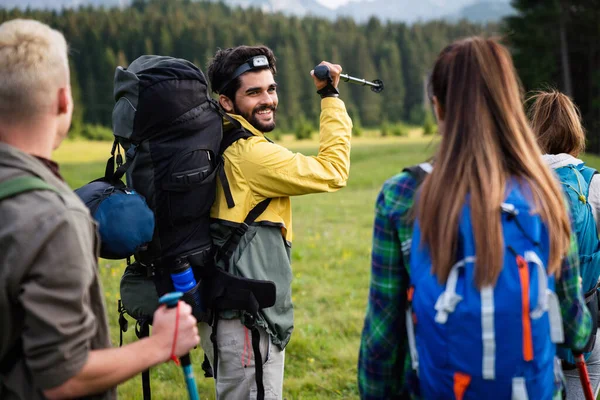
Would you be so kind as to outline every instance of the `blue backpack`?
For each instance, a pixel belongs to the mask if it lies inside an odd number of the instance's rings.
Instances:
[[[485,286],[480,292],[474,284],[475,246],[471,221],[471,208],[467,200],[459,220],[458,262],[453,266],[445,284],[440,284],[431,271],[432,264],[429,250],[421,242],[421,230],[417,219],[413,232],[411,254],[411,286],[406,321],[413,368],[417,371],[421,398],[429,399],[552,399],[555,390],[561,387],[562,375],[559,361],[555,356],[557,343],[564,340],[559,301],[554,291],[555,279],[547,274],[548,234],[538,214],[530,214],[533,208],[526,199],[526,189],[512,179],[507,190],[507,198],[499,211],[504,235],[504,264],[495,286]]]
[[[595,344],[598,310],[598,296],[597,287],[600,274],[600,242],[591,206],[588,202],[589,188],[592,177],[598,172],[594,169],[590,168],[581,163],[577,165],[567,165],[554,170],[559,178],[565,195],[569,203],[572,219],[572,226],[578,241],[580,268],[580,272],[586,304],[592,315],[593,327],[593,334],[588,344],[583,350],[586,360],[590,356]],[[575,362],[572,353],[567,349],[559,347],[558,352],[559,357],[571,364]]]

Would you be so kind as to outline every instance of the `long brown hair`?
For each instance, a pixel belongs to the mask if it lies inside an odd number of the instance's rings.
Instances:
[[[527,101],[532,103],[528,111],[528,115],[531,122],[531,126],[534,133],[537,137],[537,142],[543,152],[549,154],[553,154],[566,153],[576,157],[585,150],[585,132],[582,126],[580,113],[569,97],[555,90],[535,92]]]
[[[500,208],[505,196],[505,189],[508,178],[514,176],[530,188],[533,202],[548,230],[550,240],[549,273],[559,275],[561,259],[569,247],[570,226],[559,186],[541,158],[540,151],[523,110],[522,91],[510,56],[506,48],[492,39],[474,37],[455,42],[443,50],[436,61],[431,78],[432,94],[436,97],[444,116],[444,128],[433,171],[424,182],[417,206],[417,214],[422,230],[423,245],[429,246],[434,271],[440,282],[445,282],[456,257],[459,217],[467,195],[470,194],[471,213],[477,260],[475,274],[475,283],[479,288],[496,282],[503,265],[504,246],[501,222]]]

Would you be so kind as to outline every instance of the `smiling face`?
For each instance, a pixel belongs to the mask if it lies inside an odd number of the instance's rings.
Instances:
[[[278,103],[278,98],[276,90],[277,86],[272,73],[269,69],[264,69],[257,71],[250,71],[240,76],[240,86],[235,94],[235,98],[233,102],[228,98],[224,96],[220,97],[221,104],[227,112],[233,112],[243,117],[253,126],[261,132],[271,132],[275,127],[276,123],[275,118],[276,110]]]

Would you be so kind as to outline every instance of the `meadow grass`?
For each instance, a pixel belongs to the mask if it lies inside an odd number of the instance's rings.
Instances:
[[[357,357],[368,293],[370,274],[370,261],[373,209],[377,193],[385,180],[401,171],[403,167],[424,161],[435,152],[435,139],[411,134],[409,138],[395,137],[376,138],[371,135],[353,139],[350,180],[347,187],[335,193],[302,196],[293,199],[294,227],[294,239],[292,252],[294,277],[292,286],[295,311],[295,330],[286,352],[284,399],[358,399],[357,377]],[[76,188],[102,175],[112,144],[103,142],[66,141],[54,155],[70,185]],[[118,344],[119,338],[117,303],[119,296],[119,280],[124,268],[124,262],[101,260],[100,273],[104,287],[113,343]],[[185,399],[186,395],[181,370],[171,362],[151,369],[152,393],[154,399]],[[214,399],[214,384],[212,379],[204,378],[200,367],[202,350],[193,350],[192,357],[201,399]],[[314,140],[297,142],[287,135],[280,141],[293,150],[311,155],[317,153],[318,143]],[[142,397],[140,376],[118,387],[122,399],[137,399]],[[125,343],[136,340],[130,318],[130,330],[123,335]],[[600,157],[586,156],[585,160],[593,167],[600,168]]]

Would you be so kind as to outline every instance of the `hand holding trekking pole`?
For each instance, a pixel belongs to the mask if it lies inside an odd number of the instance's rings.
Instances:
[[[319,90],[325,87],[330,81],[334,88],[337,88],[340,80],[340,75],[342,71],[342,67],[337,64],[333,64],[326,61],[322,61],[319,65],[314,68],[311,72],[316,88]]]
[[[342,69],[340,65],[323,61],[311,71],[311,72],[317,91],[321,98],[330,97],[335,97],[339,96],[339,92],[337,89],[339,82]]]
[[[182,296],[181,292],[167,293],[159,299],[159,304],[164,304],[169,308],[177,308],[177,316],[173,341],[171,351],[171,359],[177,362],[176,356],[180,356],[181,365],[183,370],[188,393],[190,400],[199,400],[199,396],[191,363],[189,352],[193,347],[199,343],[199,337],[195,319],[191,313],[192,309],[187,303],[178,301]],[[189,335],[190,324],[192,324],[191,330],[194,335]],[[157,330],[156,321],[154,321],[154,329]],[[180,317],[183,312],[185,315],[183,319]]]
[[[345,74],[341,74],[341,66],[339,71],[336,76],[335,85],[336,89],[340,79],[345,82],[347,82],[364,86],[370,86],[372,91],[376,93],[380,93],[384,88],[383,82],[381,80],[377,79],[372,82],[364,79],[358,78]],[[333,79],[333,74],[329,63],[323,62],[315,67],[311,74],[316,78],[321,81],[328,81],[329,79]],[[331,78],[327,75],[331,74]]]

